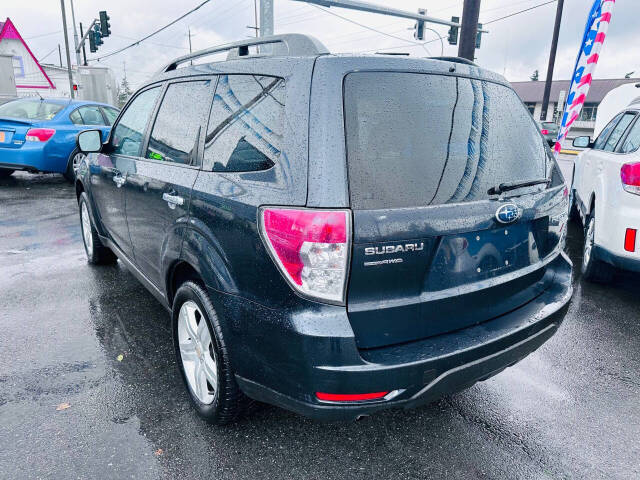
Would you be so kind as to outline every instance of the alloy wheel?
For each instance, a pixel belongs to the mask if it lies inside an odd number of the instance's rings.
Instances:
[[[178,317],[178,339],[180,355],[185,376],[189,385],[190,389],[200,402],[204,404],[210,404],[214,402],[218,381],[218,372],[216,355],[209,329],[202,313],[196,303],[189,300],[181,306]]]
[[[74,175],[77,174],[77,171],[81,162],[87,157],[84,153],[78,153],[73,157],[72,162],[72,166],[74,174]]]
[[[81,222],[82,226],[83,238],[86,250],[89,257],[93,254],[93,240],[90,217],[86,203],[83,200],[81,210]]]
[[[583,257],[583,267],[586,268],[589,264],[590,261],[594,243],[595,223],[595,218],[592,217],[589,222],[585,238]]]

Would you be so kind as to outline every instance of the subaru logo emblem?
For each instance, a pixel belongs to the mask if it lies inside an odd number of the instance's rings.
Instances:
[[[512,203],[508,203],[501,206],[496,212],[495,216],[497,221],[503,224],[513,223],[520,218],[520,210],[518,206]]]

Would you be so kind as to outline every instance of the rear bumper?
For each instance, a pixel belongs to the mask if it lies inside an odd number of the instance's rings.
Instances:
[[[599,259],[617,268],[635,272],[640,272],[640,259],[637,254],[638,253],[625,255],[617,254],[600,246],[594,246],[594,255]]]
[[[26,142],[19,148],[4,148],[0,147],[0,168],[19,170],[23,170],[31,172],[56,172],[61,173],[66,171],[66,160],[56,155],[50,155],[47,151],[46,145],[38,142]]]
[[[492,376],[536,350],[554,334],[565,316],[572,293],[571,280],[571,263],[563,253],[551,263],[555,276],[551,286],[536,299],[510,313],[475,326],[422,340],[389,347],[359,350],[355,346],[355,339],[347,334],[331,338],[324,336],[315,323],[311,332],[290,334],[295,321],[283,324],[279,333],[262,337],[260,341],[251,341],[251,350],[233,353],[240,389],[254,399],[279,406],[319,420],[348,420],[380,410],[395,407],[409,408],[428,403],[444,395],[463,389]],[[384,399],[363,402],[333,403],[318,401],[314,392],[341,393],[366,393],[383,391],[395,392]],[[323,320],[307,315],[306,324]],[[257,350],[263,354],[261,359],[254,358]]]

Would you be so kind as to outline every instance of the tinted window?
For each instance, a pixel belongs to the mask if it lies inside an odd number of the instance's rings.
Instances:
[[[76,108],[69,116],[69,117],[72,122],[73,123],[77,125],[82,125],[83,123],[82,117],[79,112]]]
[[[0,117],[6,117],[42,121],[47,121],[53,119],[64,107],[64,105],[33,99],[18,99],[0,106]]]
[[[248,75],[225,75],[220,77],[215,95],[205,142],[205,168],[216,171],[231,172],[264,170],[273,166],[281,154],[284,123],[285,80],[272,77]]]
[[[612,131],[607,140],[604,146],[604,150],[611,152],[615,150],[616,146],[622,137],[627,128],[635,117],[635,115],[630,113],[626,113]]]
[[[602,150],[609,135],[620,119],[624,113],[620,113],[613,118],[610,122],[602,131],[599,136],[594,145],[594,149]]]
[[[628,153],[635,152],[640,146],[640,122],[636,121],[626,138],[621,149],[621,153]]]
[[[386,72],[361,72],[347,75],[345,82],[345,106],[348,164],[351,201],[354,208],[367,209],[408,207],[489,199],[488,189],[501,183],[547,178],[548,166],[552,165],[537,127],[523,104],[511,89],[494,83],[451,76]],[[530,192],[530,188],[516,190],[514,194]],[[546,188],[538,185],[533,191]]]
[[[113,153],[134,156],[138,156],[144,137],[145,130],[157,98],[160,91],[160,87],[155,87],[141,93],[130,103],[114,129],[112,139]]]
[[[78,111],[82,118],[84,125],[104,125],[104,119],[100,110],[98,106],[85,106],[80,108],[76,111]]]
[[[169,85],[157,115],[149,141],[148,148],[145,157],[157,160],[186,164],[192,163],[196,150],[196,140],[209,112],[212,89],[211,80],[176,83]]]
[[[116,119],[119,112],[119,111],[113,108],[107,107],[102,107],[102,110],[107,119],[108,125],[113,125]]]

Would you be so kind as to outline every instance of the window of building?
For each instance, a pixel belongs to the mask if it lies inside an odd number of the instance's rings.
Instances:
[[[169,85],[157,115],[149,141],[148,148],[145,157],[150,159],[190,165],[194,163],[197,144],[196,143],[201,129],[205,123],[211,103],[212,89],[211,80],[174,83]]]
[[[282,139],[284,124],[285,84],[282,78],[252,75],[221,75],[217,86],[205,141],[204,164],[205,169],[221,172],[236,172],[265,170],[271,168],[278,159],[282,149]]]
[[[580,121],[595,122],[597,114],[598,104],[596,103],[585,103],[582,110],[579,120]]]
[[[12,61],[14,70],[14,74],[15,78],[24,78],[25,76],[24,65],[23,57],[21,56],[13,56]]]

